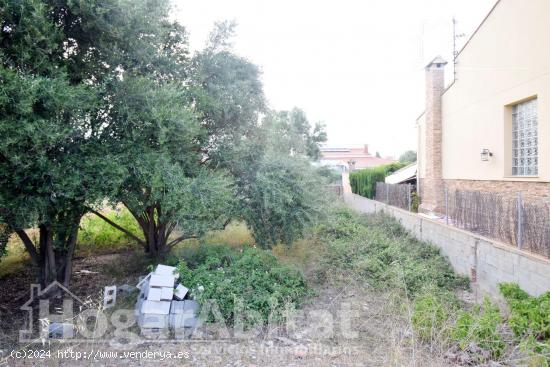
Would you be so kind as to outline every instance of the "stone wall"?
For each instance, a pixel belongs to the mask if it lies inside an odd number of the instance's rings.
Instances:
[[[419,240],[429,242],[440,248],[442,253],[448,260],[457,273],[469,277],[477,300],[481,301],[486,294],[499,300],[498,284],[504,282],[513,282],[532,295],[536,296],[550,290],[550,260],[530,253],[525,252],[499,242],[447,225],[440,221],[428,218],[420,214],[416,214],[350,193],[345,191],[344,201],[351,207],[360,212],[367,213],[373,213],[383,211],[394,217]]]

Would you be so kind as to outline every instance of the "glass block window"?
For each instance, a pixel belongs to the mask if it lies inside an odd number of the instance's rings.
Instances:
[[[538,175],[538,137],[537,102],[537,98],[529,101],[512,106],[512,175],[519,176],[534,176]]]

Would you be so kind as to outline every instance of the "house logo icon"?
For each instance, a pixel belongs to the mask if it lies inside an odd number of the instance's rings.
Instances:
[[[47,285],[43,290],[40,284],[31,284],[30,298],[19,308],[23,311],[26,311],[28,315],[26,328],[19,331],[19,341],[27,343],[43,343],[45,339],[49,339],[53,337],[64,339],[71,339],[74,335],[74,312],[73,312],[75,305],[81,311],[87,307],[85,302],[73,293],[61,283],[55,281]],[[52,294],[52,292],[57,292],[58,297],[54,299],[63,305],[60,307],[56,307],[56,312],[51,314],[50,299],[44,296]],[[35,314],[37,302],[39,314],[37,319]],[[38,321],[38,325],[34,324]]]

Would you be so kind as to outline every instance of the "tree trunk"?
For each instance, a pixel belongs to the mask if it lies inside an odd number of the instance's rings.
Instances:
[[[88,209],[104,220],[109,224],[134,239],[143,246],[145,252],[155,259],[161,259],[168,254],[171,249],[177,244],[186,239],[197,237],[193,234],[185,234],[171,240],[168,239],[176,227],[176,223],[163,218],[160,204],[156,204],[148,206],[142,211],[132,210],[128,204],[124,203],[126,207],[139,224],[143,234],[144,240],[140,239],[126,229],[115,223],[100,213],[92,209]]]
[[[70,281],[72,274],[72,261],[75,251],[80,220],[82,216],[80,211],[77,215],[70,214],[56,218],[59,222],[54,225],[50,223],[43,223],[39,225],[39,237],[37,245],[32,241],[22,228],[15,231],[21,239],[30,255],[33,264],[37,270],[37,280],[43,288],[46,287],[54,281],[57,281],[66,287],[70,286]],[[65,219],[70,220],[65,223]]]
[[[161,259],[167,254],[170,249],[167,246],[167,240],[170,234],[167,230],[167,226],[161,220],[159,205],[147,207],[144,212],[137,217],[136,218],[144,234],[146,241],[144,246],[146,252],[156,259]]]

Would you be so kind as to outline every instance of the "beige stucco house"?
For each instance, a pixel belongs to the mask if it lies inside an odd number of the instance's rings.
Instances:
[[[426,110],[417,120],[418,144],[418,188],[422,203],[421,211],[442,211],[444,188],[466,190],[493,191],[512,196],[521,191],[526,200],[550,200],[550,0],[499,0],[456,57],[456,79],[446,88],[444,84],[445,61],[438,57],[426,66]]]

